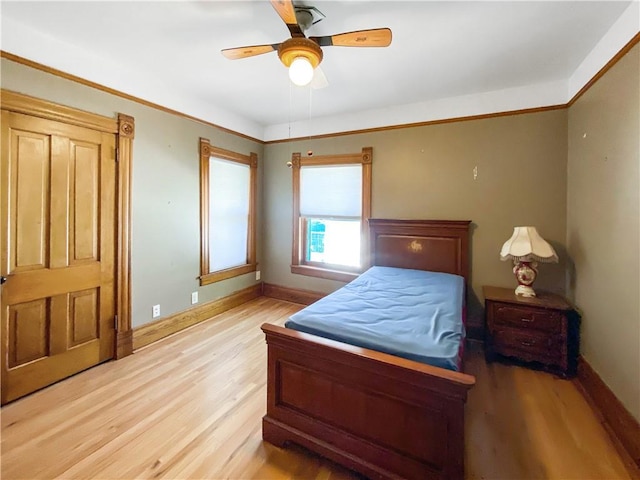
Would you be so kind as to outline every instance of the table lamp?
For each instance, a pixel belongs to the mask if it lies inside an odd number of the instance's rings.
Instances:
[[[540,236],[535,227],[531,226],[514,227],[513,235],[503,244],[500,254],[501,260],[505,261],[509,259],[513,259],[514,265],[513,271],[518,282],[518,286],[515,290],[516,295],[520,295],[526,297],[535,297],[536,293],[532,287],[537,275],[537,262],[546,263],[558,263],[558,257],[553,247]]]

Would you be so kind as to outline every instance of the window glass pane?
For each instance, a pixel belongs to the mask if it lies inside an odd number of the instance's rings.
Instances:
[[[209,270],[212,272],[236,266],[247,264],[247,248],[248,226],[250,195],[250,169],[248,165],[224,160],[211,157],[209,162]]]
[[[307,247],[306,262],[318,262],[337,265],[360,267],[360,220],[346,220],[307,218]]]
[[[349,165],[302,167],[300,171],[300,215],[305,216],[325,216],[360,217],[362,201],[362,165]]]

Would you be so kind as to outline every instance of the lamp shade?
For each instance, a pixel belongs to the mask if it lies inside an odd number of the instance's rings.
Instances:
[[[513,235],[503,244],[500,254],[501,260],[505,261],[511,259],[524,262],[532,262],[534,261],[546,263],[554,263],[558,262],[558,257],[553,247],[540,236],[535,227],[531,226],[521,226],[519,227],[514,227]]]

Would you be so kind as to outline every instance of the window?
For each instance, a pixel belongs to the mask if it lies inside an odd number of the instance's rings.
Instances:
[[[251,272],[257,270],[255,240],[256,234],[255,205],[257,173],[257,156],[253,152],[248,156],[211,146],[207,139],[200,139],[201,221],[201,267],[200,284],[204,285]]]
[[[372,149],[368,147],[356,154],[319,156],[302,158],[298,152],[292,155],[293,185],[293,232],[292,273],[346,281],[353,279],[365,265],[367,250],[367,220],[370,216],[371,196],[371,171]]]

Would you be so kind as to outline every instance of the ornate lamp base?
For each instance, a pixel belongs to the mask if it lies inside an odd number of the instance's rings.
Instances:
[[[537,275],[537,263],[535,262],[514,261],[514,266],[513,271],[519,284],[515,291],[516,295],[527,297],[535,297],[536,293],[532,287]]]
[[[515,290],[516,295],[518,295],[526,297],[536,297],[536,294],[533,288],[529,286],[523,285],[519,285]]]

